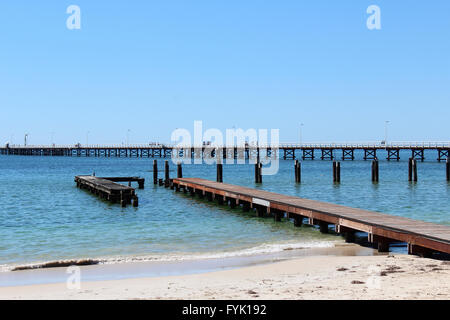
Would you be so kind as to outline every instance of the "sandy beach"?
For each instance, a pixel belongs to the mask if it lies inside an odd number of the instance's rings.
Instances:
[[[414,256],[392,254],[376,256],[317,256],[305,257],[268,264],[238,268],[229,270],[186,275],[101,281],[81,282],[80,289],[68,289],[66,283],[45,284],[25,286],[0,287],[0,299],[450,299],[450,262],[422,258]]]

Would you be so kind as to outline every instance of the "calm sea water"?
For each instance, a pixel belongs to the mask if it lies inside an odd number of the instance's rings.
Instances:
[[[197,257],[216,257],[268,252],[289,248],[330,246],[341,238],[331,235],[323,235],[313,228],[295,228],[288,222],[276,223],[271,219],[258,218],[251,214],[245,214],[239,209],[233,210],[152,185],[152,158],[100,158],[0,156],[0,265],[21,264],[65,259],[88,258],[109,258],[126,259],[134,257],[144,257],[148,259],[179,259]],[[296,185],[293,180],[293,161],[280,160],[279,174],[272,176],[263,176],[263,185],[254,185],[253,165],[224,165],[224,181],[230,183],[381,212],[443,224],[450,225],[450,186],[445,180],[445,164],[436,162],[434,153],[427,154],[429,161],[418,163],[419,182],[413,185],[407,181],[407,160],[409,153],[405,153],[401,162],[380,161],[380,183],[374,186],[370,181],[370,161],[359,160],[342,162],[341,177],[342,183],[338,186],[332,184],[331,161],[303,161],[302,166],[302,185]],[[84,191],[77,189],[73,180],[75,175],[88,174],[94,172],[99,176],[141,176],[146,178],[145,190],[138,190],[139,208],[130,207],[125,208],[103,201]],[[199,177],[215,180],[215,165],[183,165],[184,177]],[[176,176],[175,167],[171,163],[172,169],[171,175]],[[159,168],[163,168],[163,159],[159,159]]]

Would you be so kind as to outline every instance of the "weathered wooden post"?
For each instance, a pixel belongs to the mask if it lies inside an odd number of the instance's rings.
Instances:
[[[413,169],[413,181],[416,182],[418,181],[417,168],[417,162],[414,158],[412,161]]]
[[[340,183],[340,162],[334,161],[333,162],[333,182],[338,183]]]
[[[409,158],[408,165],[408,181],[411,182],[413,180],[412,175],[413,170],[412,168],[412,164],[413,158]]]
[[[376,159],[372,161],[372,182],[379,182],[379,163],[377,159]]]
[[[182,178],[182,164],[183,163],[179,162],[177,164],[177,178]]]
[[[155,185],[158,183],[158,175],[157,160],[155,160],[157,159],[153,160],[153,181]]]
[[[303,223],[303,217],[298,215],[295,215],[294,218],[294,226],[297,227],[301,227]]]
[[[255,183],[260,183],[262,182],[261,171],[261,163],[258,161],[255,165]]]
[[[133,198],[133,207],[138,207],[138,198],[139,197],[135,196]]]
[[[126,207],[126,203],[127,205],[126,201],[123,196],[123,191],[120,191],[120,203],[121,207]]]
[[[336,178],[336,170],[337,164],[336,166],[336,161],[333,161],[332,172],[333,170],[333,182],[335,183],[337,179]]]
[[[450,181],[450,157],[447,157],[446,164],[446,178],[449,183]]]
[[[295,160],[295,164],[294,168],[295,172],[295,181],[296,183],[300,183],[301,181],[301,163],[297,160]]]
[[[217,162],[219,163],[217,163],[217,168],[216,181],[222,183],[223,181],[223,167],[222,163]]]
[[[259,183],[262,183],[262,163],[259,163],[258,167]]]
[[[328,231],[328,223],[323,221],[320,221],[319,224],[319,228],[321,233],[328,233],[329,229]]]
[[[166,188],[169,187],[170,180],[169,171],[169,164],[168,160],[165,160],[165,186]]]

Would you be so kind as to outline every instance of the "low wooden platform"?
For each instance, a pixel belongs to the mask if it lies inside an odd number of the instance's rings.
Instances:
[[[110,201],[114,203],[120,203],[123,207],[133,202],[133,206],[138,206],[138,199],[135,193],[135,189],[131,187],[122,185],[111,180],[111,178],[105,178],[93,176],[76,176],[74,180],[79,188],[88,190],[103,199]],[[130,181],[130,179],[126,177],[120,178],[121,180],[116,176],[116,181]],[[143,181],[142,184],[143,187]]]
[[[100,177],[103,179],[109,180],[115,182],[129,182],[129,187],[131,183],[132,182],[138,182],[139,189],[143,189],[144,187],[145,180],[144,178],[136,177]]]
[[[220,203],[228,203],[233,207],[241,204],[245,212],[252,208],[257,210],[259,216],[271,215],[279,222],[283,216],[293,219],[296,226],[300,226],[306,217],[309,224],[319,225],[321,232],[328,232],[329,225],[335,225],[336,232],[343,234],[349,242],[353,240],[356,231],[367,232],[369,241],[380,251],[389,251],[389,244],[396,242],[404,242],[408,244],[408,253],[424,256],[430,256],[435,252],[440,252],[450,254],[450,227],[396,216],[333,204],[259,190],[197,178],[177,178],[172,180],[173,188],[177,190],[183,189],[193,195],[197,194],[201,197],[207,197],[209,201],[216,200]]]

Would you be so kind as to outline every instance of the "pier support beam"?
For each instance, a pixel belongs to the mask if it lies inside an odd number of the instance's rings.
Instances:
[[[415,255],[417,255],[421,257],[428,258],[432,257],[433,251],[433,250],[419,246],[414,244],[408,243],[407,247],[408,249],[408,254]]]
[[[400,159],[399,152],[400,154],[400,149],[387,149],[388,154],[387,159],[389,161],[394,160],[399,161]]]
[[[250,211],[250,207],[251,207],[249,202],[245,201],[244,203],[242,200],[242,208],[243,212],[248,212]]]
[[[234,198],[229,198],[226,200],[228,200],[230,208],[233,209],[236,207],[236,199]]]
[[[356,230],[344,226],[338,225],[336,225],[335,229],[336,233],[341,234],[344,236],[346,244],[347,243],[351,243],[355,242],[355,236]]]
[[[256,210],[258,218],[259,217],[264,217],[266,216],[268,212],[268,208],[260,205],[256,205]]]
[[[280,222],[281,220],[284,216],[284,212],[280,210],[274,209],[272,207],[271,212],[272,214],[274,219],[276,222]]]
[[[294,226],[297,227],[301,227],[303,223],[303,216],[296,215],[295,214],[293,218],[294,220]]]
[[[301,149],[302,151],[302,160],[308,159],[313,160],[315,159],[314,153],[315,149]]]
[[[320,232],[325,234],[329,232],[328,227],[329,224],[327,222],[323,221],[319,221],[318,223]]]
[[[215,200],[216,198],[219,205],[223,205],[224,203],[224,197],[221,195],[216,194],[215,196]]]

